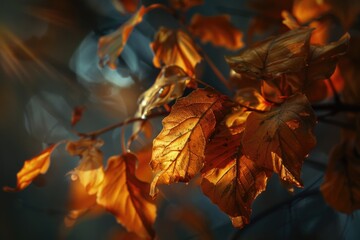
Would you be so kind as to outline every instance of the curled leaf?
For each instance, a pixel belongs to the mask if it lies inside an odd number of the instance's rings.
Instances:
[[[247,119],[244,134],[242,141],[245,155],[254,161],[257,165],[268,169],[278,173],[281,179],[298,187],[302,186],[300,177],[301,169],[304,158],[308,155],[310,150],[315,146],[316,140],[313,131],[315,123],[315,115],[305,95],[301,94],[296,94],[286,100],[283,104],[278,107],[274,107],[270,112],[262,113],[252,112]]]
[[[135,176],[135,172],[136,156],[130,153],[127,153],[122,156],[114,156],[109,158],[107,168],[105,172],[104,180],[97,194],[97,203],[102,206],[103,206],[115,216],[118,222],[124,226],[129,232],[133,232],[143,238],[154,238],[155,233],[154,232],[153,226],[156,216],[156,207],[153,201],[148,194],[150,188],[149,184],[141,181]]]
[[[114,32],[100,38],[98,44],[98,55],[100,59],[100,65],[103,66],[106,64],[112,69],[116,69],[116,61],[118,57],[121,53],[129,37],[135,26],[141,22],[144,14],[148,11],[143,5],[130,19],[123,24]]]
[[[103,145],[103,141],[99,140],[85,139],[80,139],[80,140],[68,143],[66,149],[71,156],[78,155],[81,159],[79,165],[71,172],[73,180],[79,180],[86,190],[88,194],[92,195],[96,193],[101,185],[104,178],[103,161],[103,155],[99,148]]]
[[[226,97],[208,89],[198,89],[186,97],[179,99],[172,108],[171,112],[167,117],[163,119],[163,128],[159,135],[154,139],[153,146],[153,154],[150,164],[153,170],[158,172],[151,184],[151,196],[155,195],[157,184],[168,184],[180,181],[185,182],[189,181],[192,177],[200,171],[203,165],[205,147],[208,140],[218,122],[223,118],[227,109],[225,106],[228,101]]]
[[[226,15],[210,16],[203,16],[199,14],[195,14],[192,18],[189,27],[189,29],[193,35],[198,37],[204,42],[210,42],[216,46],[225,47],[229,49],[236,50],[242,47],[244,44],[242,41],[242,33],[234,26],[232,24],[230,20],[230,16]]]
[[[154,54],[153,62],[154,66],[160,68],[164,65],[176,65],[183,69],[188,75],[192,77],[195,73],[195,67],[202,59],[197,50],[195,44],[189,35],[180,29],[176,30],[161,27],[156,34],[154,40],[150,45],[155,55]]]
[[[251,206],[256,197],[266,188],[267,180],[271,173],[271,171],[265,169],[257,166],[254,162],[243,155],[241,149],[242,127],[239,132],[231,130],[224,125],[222,125],[217,129],[217,133],[208,145],[206,151],[205,165],[202,171],[202,180],[201,184],[202,190],[214,203],[218,205],[220,209],[230,216],[235,227],[241,228],[250,221],[251,210]]]
[[[24,189],[41,174],[45,174],[49,168],[50,164],[50,160],[51,154],[57,145],[55,144],[54,144],[45,149],[45,150],[38,155],[33,158],[26,161],[25,161],[24,165],[21,170],[17,173],[17,184],[16,188],[6,187],[3,188],[3,190],[8,192],[19,191]]]

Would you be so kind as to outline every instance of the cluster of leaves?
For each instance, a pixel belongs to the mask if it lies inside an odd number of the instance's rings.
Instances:
[[[188,25],[182,20],[185,12],[190,8],[199,5],[203,1],[170,0],[167,6],[160,4],[138,7],[138,1],[113,0],[116,7],[122,13],[135,13],[119,29],[99,40],[99,54],[102,64],[116,69],[116,61],[135,26],[141,22],[144,15],[153,9],[163,9],[180,18],[181,27],[177,29],[159,28],[151,47],[154,53],[153,65],[161,69],[153,85],[139,97],[139,106],[134,118],[92,133],[80,134],[77,141],[66,141],[66,149],[69,154],[80,158],[79,164],[71,173],[72,179],[79,184],[92,199],[93,203],[103,207],[114,214],[119,223],[142,238],[153,238],[155,234],[153,227],[156,217],[156,205],[153,199],[158,191],[158,185],[189,181],[198,175],[201,179],[201,188],[206,196],[231,218],[233,225],[240,228],[250,222],[252,202],[266,189],[267,181],[273,173],[277,175],[290,192],[295,187],[302,187],[301,170],[304,160],[317,143],[313,132],[316,121],[316,116],[311,104],[327,98],[328,94],[321,91],[334,73],[339,59],[347,50],[350,38],[347,33],[336,42],[323,45],[314,45],[312,36],[317,30],[305,26],[299,17],[288,12],[283,12],[284,22],[291,30],[270,38],[242,51],[237,56],[225,57],[236,78],[232,79],[237,92],[232,96],[227,96],[210,87],[199,88],[198,84],[204,84],[196,74],[197,65],[204,59],[212,64],[199,45],[194,42],[194,35],[204,41],[235,50],[242,47],[241,32],[232,25],[229,17],[224,15],[207,17],[195,14]],[[334,148],[324,182],[321,189],[327,202],[338,210],[348,213],[360,208],[359,155],[359,134],[344,133],[344,140]],[[143,131],[148,137],[148,118],[168,114],[162,121],[163,129],[153,141],[151,160],[146,158],[155,174],[151,183],[140,180],[137,176],[139,158],[130,149],[131,143]],[[17,175],[17,188],[5,187],[5,191],[16,191],[24,189],[41,174],[47,173],[50,163],[50,156],[59,143],[47,148],[39,155],[27,161]],[[123,143],[123,153],[109,158],[104,169],[101,147],[104,143],[98,138],[102,133],[134,122],[133,134],[127,144]],[[360,102],[359,95],[356,91],[341,103],[356,104]],[[84,107],[75,108],[72,120],[73,126],[80,120]],[[315,3],[315,1],[294,1],[294,11]],[[360,117],[351,115],[349,119],[360,133]],[[326,1],[316,9],[335,9],[333,1]],[[357,75],[356,64],[347,62],[345,66],[353,66],[352,75]],[[195,89],[188,95],[183,97],[185,88]],[[352,91],[352,80],[348,80],[348,93]],[[163,106],[168,112],[154,112]],[[349,57],[347,61],[357,61],[356,57]],[[74,219],[80,212],[72,212]],[[348,24],[347,20],[343,20],[344,26]],[[175,104],[168,106],[175,99]]]

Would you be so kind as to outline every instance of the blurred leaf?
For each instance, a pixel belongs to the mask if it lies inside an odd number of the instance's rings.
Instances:
[[[74,108],[72,114],[71,121],[71,125],[74,126],[80,121],[82,117],[85,110],[86,110],[85,106],[78,106]]]
[[[128,13],[132,13],[136,12],[138,6],[140,1],[138,0],[112,0],[112,2],[114,6],[120,13],[124,14]]]
[[[169,0],[170,3],[173,8],[182,11],[186,11],[193,7],[204,4],[204,0]]]

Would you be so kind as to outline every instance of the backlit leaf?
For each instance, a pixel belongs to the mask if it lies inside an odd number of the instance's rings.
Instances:
[[[245,155],[254,161],[257,165],[268,169],[278,173],[281,179],[299,187],[302,186],[300,178],[301,167],[305,157],[309,154],[309,151],[316,145],[316,139],[312,132],[315,124],[315,115],[305,95],[301,94],[296,94],[288,99],[278,107],[274,107],[270,112],[262,113],[252,112],[247,119],[244,134],[242,141]]]
[[[70,155],[74,156],[75,155],[79,156],[81,159],[79,164],[71,173],[73,180],[79,180],[86,190],[88,194],[92,195],[96,193],[102,182],[104,178],[103,159],[103,154],[99,149],[103,144],[103,140],[81,139],[80,140],[67,143],[66,149]]]
[[[127,153],[122,156],[114,156],[109,159],[107,169],[106,169],[103,183],[97,195],[97,202],[113,214],[114,214],[118,222],[124,226],[129,232],[133,232],[143,238],[154,238],[155,234],[152,226],[153,226],[156,216],[156,206],[148,194],[150,188],[149,184],[139,180],[135,175],[136,156],[130,153]]]
[[[196,6],[201,5],[204,3],[204,0],[169,0],[170,3],[173,8],[176,9],[183,11],[186,11],[191,8]]]
[[[225,125],[221,125],[217,130],[218,132],[208,145],[206,149],[205,167],[202,171],[202,181],[201,186],[203,191],[214,203],[218,205],[220,209],[230,216],[234,226],[240,228],[249,223],[251,212],[251,206],[256,197],[265,189],[268,177],[271,175],[271,171],[265,169],[260,167],[256,166],[254,162],[243,155],[241,148],[242,129],[240,126],[240,131],[229,130]]]
[[[155,55],[154,54],[153,62],[154,66],[160,68],[164,65],[176,65],[182,68],[189,76],[193,77],[195,71],[195,67],[202,59],[197,50],[195,44],[189,35],[183,31],[179,29],[175,30],[161,27],[156,34],[154,40],[150,45]]]
[[[116,69],[116,61],[118,57],[121,53],[129,37],[135,26],[141,22],[144,14],[148,11],[143,5],[130,19],[123,24],[115,31],[107,35],[100,38],[98,44],[98,55],[100,59],[100,65],[103,66],[106,64],[112,69]]]
[[[325,174],[324,181],[320,188],[326,202],[332,207],[338,211],[349,214],[358,209],[360,209],[360,158],[357,154],[353,140],[347,140],[334,147],[334,148],[330,156],[329,164]]]
[[[16,188],[6,187],[3,188],[4,191],[19,191],[24,189],[41,174],[45,174],[49,168],[50,164],[50,160],[51,154],[57,145],[51,145],[51,146],[47,148],[41,153],[33,158],[26,161],[25,161],[24,165],[21,170],[17,173],[17,184]]]
[[[244,45],[242,41],[242,33],[232,24],[230,20],[230,16],[226,15],[210,16],[203,16],[199,14],[195,14],[192,18],[189,27],[189,29],[193,35],[199,37],[202,42],[211,42],[213,45],[218,46],[225,47],[229,49],[236,50],[240,48]]]
[[[228,101],[226,97],[208,89],[197,89],[186,97],[179,99],[172,108],[171,112],[167,117],[163,119],[163,128],[159,135],[154,139],[153,146],[153,153],[151,163],[152,170],[158,172],[151,185],[151,196],[155,195],[157,184],[168,184],[180,181],[185,182],[189,181],[192,177],[200,171],[203,165],[205,147],[208,140],[218,122],[223,118],[227,109],[225,106]]]

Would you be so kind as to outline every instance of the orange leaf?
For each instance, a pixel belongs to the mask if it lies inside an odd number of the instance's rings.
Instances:
[[[66,149],[71,156],[77,155],[81,157],[79,165],[71,172],[73,180],[79,179],[80,183],[83,185],[87,192],[87,193],[91,195],[96,193],[102,182],[104,178],[103,161],[103,155],[99,148],[103,145],[103,141],[99,140],[85,139],[79,139],[81,140],[67,143]]]
[[[230,216],[235,227],[242,227],[250,222],[251,206],[256,197],[266,188],[267,180],[271,172],[263,168],[257,167],[253,161],[244,156],[241,150],[241,145],[242,131],[238,132],[229,129],[224,125],[220,125],[215,136],[208,145],[206,151],[205,166],[202,172],[202,181],[201,186],[203,191],[214,203],[218,205],[220,209]]]
[[[203,16],[199,14],[195,14],[192,18],[189,29],[193,35],[198,37],[204,42],[210,42],[216,46],[225,47],[229,49],[236,50],[243,47],[244,43],[242,41],[242,34],[237,28],[233,26],[230,20],[230,16],[226,15],[212,16]]]
[[[334,147],[330,157],[329,164],[325,174],[324,181],[320,188],[325,200],[330,206],[339,211],[349,214],[358,209],[360,209],[360,159],[358,155],[356,156],[354,141],[347,140]]]
[[[163,128],[159,135],[154,139],[153,146],[153,154],[150,164],[153,170],[158,172],[151,185],[151,190],[150,194],[154,196],[156,192],[156,186],[159,184],[168,184],[180,181],[185,182],[189,181],[192,177],[200,171],[203,165],[205,147],[208,140],[219,120],[224,117],[226,111],[225,104],[228,102],[226,97],[217,93],[212,90],[204,89],[197,89],[186,97],[179,99],[172,108],[171,113],[167,117],[163,119]]]
[[[202,59],[197,50],[195,44],[189,35],[180,29],[176,30],[168,29],[164,27],[161,27],[156,34],[154,40],[150,45],[155,54],[153,60],[154,66],[160,68],[164,65],[176,65],[182,68],[188,75],[192,77],[194,75],[196,66]]]
[[[75,107],[72,113],[71,124],[73,126],[75,126],[81,119],[86,108],[83,106],[78,106],[76,107]]]
[[[262,113],[252,112],[247,119],[244,134],[242,141],[245,155],[254,161],[257,165],[268,169],[278,173],[281,179],[294,185],[300,187],[302,186],[300,175],[302,164],[305,158],[316,143],[316,139],[312,132],[315,124],[315,115],[305,95],[301,94],[296,94],[288,99],[278,107],[274,107],[270,112]]]
[[[156,217],[156,206],[148,194],[150,188],[148,183],[143,182],[136,178],[135,173],[136,156],[130,153],[127,153],[122,156],[114,156],[109,159],[103,183],[97,194],[97,200],[98,204],[104,206],[109,211],[116,216],[117,221],[125,227],[128,231],[133,232],[144,238],[153,238],[155,234],[152,227]]]
[[[112,0],[112,2],[114,6],[119,12],[123,14],[128,13],[133,13],[136,11],[139,4],[139,0]]]
[[[176,9],[183,11],[186,11],[193,7],[198,5],[202,5],[204,2],[204,0],[169,0],[170,3],[173,8]]]
[[[45,174],[49,168],[50,164],[50,160],[51,154],[57,145],[58,144],[54,144],[45,149],[44,151],[35,157],[29,160],[25,161],[24,165],[21,170],[17,173],[17,184],[16,188],[6,187],[3,188],[4,191],[12,192],[13,191],[19,191],[24,189],[29,185],[30,185],[33,180],[41,174]]]
[[[129,37],[135,26],[141,22],[144,14],[148,11],[143,5],[132,17],[119,28],[114,32],[100,38],[98,44],[98,55],[100,59],[100,65],[103,66],[106,64],[112,69],[116,69],[116,61],[118,57],[121,53]]]

